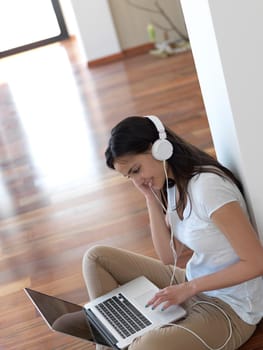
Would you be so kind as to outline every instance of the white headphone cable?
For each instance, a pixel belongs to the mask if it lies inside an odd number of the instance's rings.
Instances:
[[[177,255],[174,244],[173,234],[172,229],[170,224],[170,248],[171,246],[174,261],[173,268],[172,277],[171,275],[170,285],[172,285],[174,281],[175,271],[176,271]],[[168,212],[166,211],[170,208],[165,208],[165,207],[161,201],[158,196],[152,188],[151,186],[150,188],[151,190],[156,199],[159,203],[163,209],[166,214]],[[168,194],[168,177],[166,168],[165,163],[165,161],[163,161],[163,165],[166,179],[166,186],[167,196]]]
[[[167,212],[167,210],[161,201],[158,196],[152,188],[151,186],[150,188],[153,194],[161,206],[165,213]]]
[[[166,325],[175,326],[178,328],[180,328],[190,333],[198,339],[207,349],[212,350],[221,350],[227,345],[231,338],[233,333],[233,330],[230,318],[224,310],[218,306],[213,303],[206,301],[199,301],[195,303],[191,306],[193,307],[198,304],[207,304],[212,306],[218,309],[224,316],[228,322],[229,328],[229,334],[224,344],[217,348],[213,348],[206,343],[199,335],[190,329],[187,328],[181,325],[174,323],[169,323]]]
[[[173,231],[172,230],[172,225],[170,225],[170,246],[172,251],[174,262],[173,266],[173,270],[170,282],[170,286],[171,285],[173,284],[176,270],[177,258],[177,254],[174,243]],[[163,162],[163,166],[166,179],[166,188],[167,198],[168,196],[169,188],[168,181],[168,177],[165,160]],[[167,209],[169,213],[169,200],[168,202],[168,207]]]

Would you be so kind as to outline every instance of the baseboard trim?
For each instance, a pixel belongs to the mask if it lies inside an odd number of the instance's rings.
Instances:
[[[148,43],[144,44],[137,46],[126,49],[123,50],[124,56],[126,57],[135,56],[141,54],[147,53],[148,52],[154,48],[154,44],[152,43]]]
[[[154,44],[152,43],[147,43],[145,44],[123,50],[122,52],[107,56],[98,59],[92,60],[87,62],[87,65],[89,68],[97,66],[102,65],[115,61],[121,60],[127,57],[137,56],[138,55],[143,54],[149,51],[154,48]]]

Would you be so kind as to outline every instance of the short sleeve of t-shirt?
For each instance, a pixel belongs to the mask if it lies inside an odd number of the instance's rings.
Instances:
[[[232,181],[213,173],[200,173],[192,178],[189,184],[188,191],[194,211],[203,219],[206,220],[210,218],[213,213],[218,209],[224,205],[233,201],[238,201],[242,207],[246,207],[242,196],[238,188]]]

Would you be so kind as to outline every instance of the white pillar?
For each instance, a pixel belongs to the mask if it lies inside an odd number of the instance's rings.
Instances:
[[[243,183],[253,221],[263,241],[263,177],[261,172],[263,168],[262,160],[263,156],[262,147],[263,139],[262,135],[263,125],[263,47],[262,43],[263,31],[263,0],[181,0],[182,7],[191,44],[196,68],[213,140],[218,160],[231,169],[240,177]]]
[[[112,18],[108,2],[107,0],[71,0],[72,7],[75,15],[78,26],[80,37],[87,61],[90,61],[116,54],[121,52],[119,42]]]

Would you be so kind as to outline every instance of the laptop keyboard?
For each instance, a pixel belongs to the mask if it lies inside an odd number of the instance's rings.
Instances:
[[[103,302],[98,304],[96,307],[103,315],[118,333],[124,338],[134,334],[140,330],[152,324],[136,307],[132,304],[120,293],[119,294],[106,300]]]

